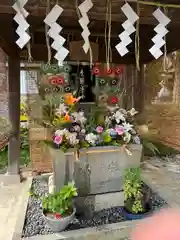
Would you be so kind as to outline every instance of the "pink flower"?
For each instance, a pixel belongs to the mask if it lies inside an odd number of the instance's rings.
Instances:
[[[99,126],[96,128],[97,133],[99,133],[99,134],[103,132],[104,128],[103,130],[103,127]]]
[[[124,128],[122,126],[118,126],[115,128],[115,132],[116,131],[118,135],[123,135],[124,131]]]
[[[58,145],[60,145],[63,139],[63,136],[55,136],[54,139],[54,143]]]

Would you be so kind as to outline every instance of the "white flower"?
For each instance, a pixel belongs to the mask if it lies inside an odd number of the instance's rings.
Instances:
[[[133,107],[132,109],[127,112],[132,116],[136,115],[138,112],[139,111],[136,111]]]
[[[68,137],[68,140],[71,145],[75,145],[79,143],[79,139],[77,139],[77,133],[70,133]]]
[[[113,118],[117,121],[115,122],[120,123],[120,121],[125,121],[126,120],[124,116],[125,115],[120,112],[121,111],[116,111],[116,112],[113,116]]]
[[[55,132],[55,136],[63,136],[65,133],[66,129],[62,129],[64,130],[56,130]]]
[[[80,122],[81,124],[85,123],[87,119],[85,118],[84,113],[85,112],[81,111],[79,112],[75,112],[71,114],[74,118],[75,123],[76,122]]]
[[[24,129],[28,129],[29,123],[30,122],[20,122],[20,127]]]
[[[125,109],[121,108],[119,110],[122,114],[126,115],[127,113],[127,111]]]
[[[127,143],[129,143],[131,139],[131,134],[128,132],[123,133],[126,135],[123,137],[123,140]]]
[[[81,132],[83,134],[85,134],[86,130],[84,129],[82,129]]]
[[[67,112],[67,106],[63,103],[62,103],[58,106],[60,107],[55,110],[56,115],[61,116],[65,113]]]
[[[97,135],[96,135],[92,133],[88,134],[87,134],[85,138],[87,142],[94,145],[97,139]]]
[[[124,131],[128,132],[129,131],[133,130],[133,125],[130,124],[125,122],[125,123],[122,124],[124,128]]]

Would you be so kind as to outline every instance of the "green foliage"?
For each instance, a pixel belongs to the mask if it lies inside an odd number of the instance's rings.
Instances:
[[[126,169],[124,174],[125,180],[123,190],[124,188],[125,206],[130,212],[136,213],[143,212],[142,199],[142,184],[140,172],[140,168],[129,168],[127,169]]]
[[[61,188],[59,192],[55,192],[54,194],[49,194],[49,195],[42,198],[42,204],[44,212],[49,213],[58,213],[64,216],[68,214],[72,213],[73,209],[72,202],[73,197],[77,196],[77,190],[75,186],[74,187],[74,182],[70,183],[69,183]],[[31,190],[31,195],[33,195]]]
[[[155,155],[159,154],[159,150],[157,146],[153,143],[151,139],[146,137],[141,137],[141,142],[143,146],[145,152],[149,152],[151,155]]]
[[[103,134],[102,132],[101,138],[103,139],[104,143],[110,143],[112,140],[111,136],[106,132],[104,132]]]
[[[24,128],[21,128],[20,133],[20,143],[21,141],[20,150],[20,164],[23,165],[28,165],[30,161],[29,149],[28,134],[28,129]],[[5,147],[5,148],[0,151],[0,169],[4,169],[8,164],[8,146]]]
[[[105,118],[107,114],[107,108],[106,108],[103,106],[98,106],[91,108],[90,112],[87,118],[88,119],[87,126],[87,130],[91,132],[92,131],[99,125],[102,126],[106,125],[105,124]]]

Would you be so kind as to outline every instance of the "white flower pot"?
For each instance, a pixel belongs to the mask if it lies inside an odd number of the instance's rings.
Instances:
[[[47,224],[52,230],[54,233],[63,231],[64,230],[65,230],[70,223],[74,218],[76,210],[74,209],[73,213],[69,216],[63,218],[57,219],[53,219],[43,214]]]

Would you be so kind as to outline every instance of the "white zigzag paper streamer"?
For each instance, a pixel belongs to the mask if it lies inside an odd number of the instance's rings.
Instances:
[[[83,33],[82,31],[81,35],[84,41],[83,49],[86,54],[87,54],[88,50],[89,50],[90,46],[89,40],[90,32],[88,28],[88,26],[89,22],[90,22],[87,14],[89,10],[93,7],[93,4],[91,0],[85,0],[84,2],[80,4],[78,8],[82,16],[79,20],[79,24],[80,24],[83,30]]]
[[[127,3],[123,5],[121,9],[123,13],[124,13],[127,18],[127,19],[122,25],[122,26],[124,29],[124,30],[119,36],[121,42],[115,46],[120,55],[123,56],[129,52],[129,49],[128,51],[127,47],[132,41],[132,39],[130,37],[131,34],[136,31],[135,27],[133,26],[135,22],[139,19],[138,15],[137,15],[128,3]]]
[[[47,34],[54,40],[51,46],[51,47],[57,51],[57,52],[54,57],[54,58],[58,60],[58,64],[59,66],[63,65],[63,62],[64,60],[67,56],[69,52],[63,45],[65,43],[66,39],[61,36],[60,33],[62,29],[62,27],[56,22],[60,15],[62,14],[63,10],[60,6],[56,4],[51,10],[48,14],[44,20],[44,21],[50,28]]]
[[[157,34],[152,38],[152,40],[154,44],[149,50],[149,52],[153,55],[155,59],[157,59],[164,54],[163,53],[161,50],[161,47],[166,43],[164,39],[165,35],[169,32],[166,28],[166,27],[171,20],[158,8],[153,14],[153,16],[157,19],[159,23],[154,29],[154,30]]]
[[[24,8],[25,4],[29,1],[27,0],[17,0],[13,6],[12,6],[15,11],[17,12],[15,16],[14,15],[14,19],[19,26],[18,27],[16,31],[17,35],[18,33],[19,38],[16,42],[17,45],[22,49],[29,41],[31,37],[29,35],[26,31],[28,30],[29,26],[29,25],[26,20],[26,19],[29,14]]]

